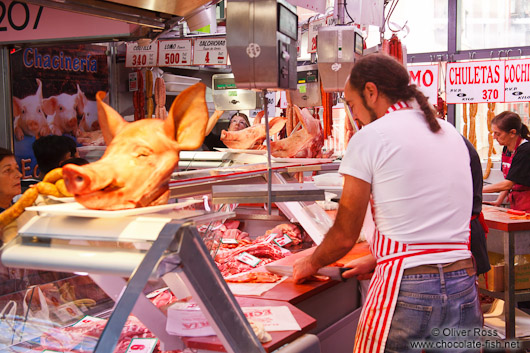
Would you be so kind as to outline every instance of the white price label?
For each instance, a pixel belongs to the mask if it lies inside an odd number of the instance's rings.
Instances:
[[[69,302],[61,305],[57,307],[54,313],[63,323],[65,323],[71,320],[79,317],[83,315],[83,313],[73,302]]]
[[[159,42],[159,57],[158,66],[190,66],[192,63],[192,45],[191,40],[165,40]]]
[[[310,53],[316,53],[317,49],[317,41],[318,29],[323,26],[325,25],[326,20],[327,19],[323,18],[311,22],[309,23],[308,40],[308,47],[307,52]]]
[[[278,246],[282,247],[290,243],[292,243],[292,239],[286,234],[282,234],[284,235],[281,237],[275,238],[274,241]]]
[[[141,46],[136,43],[127,43],[126,54],[126,59],[125,66],[130,68],[134,68],[149,67],[157,66],[157,62],[158,42],[154,42],[149,45],[145,46]]]
[[[302,34],[302,30],[301,26],[298,26],[297,46],[297,58],[300,58],[301,56],[301,50]]]
[[[483,61],[452,63],[448,63],[446,70],[446,99],[448,104],[463,103],[504,102],[505,66],[505,61],[496,60],[498,61]]]
[[[235,239],[231,238],[221,238],[221,243],[224,244],[233,244],[237,245],[238,243],[239,242]]]
[[[193,47],[194,51],[193,60],[194,65],[227,65],[227,57],[226,38],[222,38],[207,38],[195,39]]]
[[[262,260],[246,252],[242,252],[242,253],[238,255],[236,259],[240,261],[253,267],[256,267],[261,261]]]
[[[156,338],[133,338],[126,351],[126,353],[149,353],[153,352],[154,348],[155,348],[158,341],[158,339]]]
[[[95,317],[87,315],[76,323],[72,325],[74,327],[82,325],[89,325],[93,323],[104,321],[107,321],[104,319]]]
[[[265,238],[264,243],[270,243],[279,235],[276,233],[271,233]]]

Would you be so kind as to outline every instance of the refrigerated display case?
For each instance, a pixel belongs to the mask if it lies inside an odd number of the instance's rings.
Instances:
[[[160,339],[159,349],[169,350],[190,348],[202,351],[232,351],[236,352],[271,351],[280,348],[285,352],[320,352],[327,345],[350,340],[353,346],[351,326],[356,317],[353,313],[360,307],[356,280],[312,282],[297,286],[291,279],[284,280],[259,297],[234,294],[221,275],[213,259],[219,249],[221,239],[216,231],[227,219],[239,220],[241,232],[248,232],[253,239],[280,224],[294,223],[308,235],[303,242],[290,250],[294,254],[282,259],[282,263],[292,263],[297,257],[307,255],[331,223],[325,212],[316,207],[315,202],[303,201],[276,202],[270,215],[262,204],[243,204],[235,202],[220,204],[212,203],[211,185],[256,183],[263,185],[266,169],[262,164],[239,167],[191,171],[174,174],[170,185],[172,196],[178,203],[155,213],[125,214],[118,217],[105,217],[104,213],[113,211],[100,211],[97,217],[66,211],[60,207],[53,209],[37,209],[38,215],[19,230],[19,237],[4,250],[1,258],[5,265],[55,271],[84,272],[89,275],[74,277],[77,282],[83,279],[90,281],[92,294],[102,296],[99,301],[89,295],[76,296],[91,299],[102,305],[78,310],[72,327],[70,322],[56,322],[52,332],[82,332],[90,330],[90,326],[83,326],[83,317],[96,327],[103,326],[100,322],[92,323],[92,317],[109,318],[104,330],[96,329],[81,342],[74,341],[89,351],[109,352],[112,345],[118,343],[118,349],[124,348],[126,333],[131,333],[131,327],[141,326],[148,337]],[[167,314],[157,309],[146,295],[159,287],[168,287],[174,298],[181,300],[191,297],[202,309],[210,324],[215,330],[216,336],[192,337],[175,336],[166,331]],[[250,333],[251,329],[243,315],[241,307],[286,307],[300,326],[299,330],[271,331],[272,342],[262,344]],[[336,168],[333,164],[298,164],[276,165],[273,175],[274,183],[297,184],[291,173]],[[20,343],[13,348],[23,352],[40,343],[41,335],[35,339]],[[263,268],[257,267],[250,272],[264,272]],[[24,312],[19,312],[20,321],[24,323]],[[186,204],[183,208],[175,209],[180,204]],[[55,319],[56,314],[50,312],[50,317]]]

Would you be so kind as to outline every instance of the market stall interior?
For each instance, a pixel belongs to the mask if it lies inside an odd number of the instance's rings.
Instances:
[[[294,261],[312,253],[332,225],[342,193],[343,179],[337,172],[350,138],[363,127],[343,99],[343,85],[357,59],[374,52],[386,52],[408,67],[412,83],[423,89],[436,110],[474,144],[482,160],[485,184],[502,180],[500,147],[493,138],[490,121],[503,110],[517,111],[527,126],[529,93],[520,74],[529,65],[530,42],[521,36],[521,19],[530,18],[530,12],[519,1],[479,3],[475,0],[381,0],[377,1],[213,0],[179,1],[107,0],[0,0],[0,76],[0,145],[13,151],[24,180],[36,179],[40,172],[30,145],[49,133],[75,139],[80,156],[92,162],[84,166],[69,165],[51,172],[1,216],[3,246],[0,255],[6,278],[20,282],[23,290],[0,297],[0,349],[8,351],[64,351],[125,352],[141,348],[151,352],[214,351],[241,352],[352,352],[359,313],[369,280],[338,280],[317,276],[301,285],[266,268],[291,272]],[[493,327],[505,341],[526,343],[524,329],[515,324],[526,312],[517,303],[528,298],[526,281],[528,214],[505,213],[506,208],[485,208],[484,214],[491,231],[487,240],[493,269],[479,280],[488,328]],[[350,261],[371,253],[363,235],[359,243],[330,270],[335,273]],[[251,126],[238,131],[229,130],[229,116],[245,114]],[[483,36],[478,24],[488,22],[497,33],[508,29],[512,36]],[[224,147],[207,148],[200,143],[211,133]],[[33,284],[24,273],[38,269],[44,280]],[[474,81],[466,73],[478,70],[492,80]],[[484,194],[483,201],[494,201],[498,194]],[[60,280],[46,274],[66,273]],[[424,16],[410,16],[420,8]]]

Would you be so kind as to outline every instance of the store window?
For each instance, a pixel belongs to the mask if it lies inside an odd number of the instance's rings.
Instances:
[[[458,25],[460,36],[458,46],[458,50],[475,50],[506,47],[518,47],[530,45],[530,1],[524,0],[461,0],[458,4]]]
[[[395,30],[405,46],[408,54],[447,51],[448,33],[448,0],[399,0],[393,11],[385,28],[385,38],[389,39]],[[379,43],[379,30],[370,28],[367,43],[369,47],[374,43]],[[385,11],[385,16],[387,16],[391,10],[391,5],[397,1],[393,1],[388,4]]]

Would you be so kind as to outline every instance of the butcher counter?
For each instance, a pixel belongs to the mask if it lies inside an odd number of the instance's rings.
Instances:
[[[276,337],[273,333],[273,341],[263,345],[268,352],[278,347],[281,342],[285,343],[299,337],[301,333],[315,334],[319,338],[321,352],[346,353],[352,353],[357,322],[360,314],[360,294],[357,280],[352,278],[342,282],[328,280],[324,281],[309,281],[302,284],[295,284],[291,277],[260,296],[258,300],[256,297],[236,297],[248,300],[283,303],[295,308],[294,314],[299,322],[306,322],[307,318],[300,315],[299,311],[313,319],[313,323],[304,328],[301,332],[291,332],[288,336]],[[224,351],[220,342],[216,337],[186,338],[186,343],[190,348],[205,349],[216,351]],[[336,263],[343,265],[352,260],[369,254],[370,250],[366,242],[358,244],[343,258]],[[274,262],[275,265],[292,265],[298,258],[310,255],[316,248],[310,248]],[[251,272],[260,272],[266,270],[260,267]]]
[[[238,313],[229,297],[222,299],[209,295],[224,286],[207,250],[197,234],[191,237],[179,234],[180,230],[175,232],[183,221],[172,221],[164,227],[144,257],[138,250],[127,247],[109,248],[94,248],[80,243],[84,236],[92,239],[96,234],[99,240],[111,243],[116,240],[125,241],[117,229],[144,229],[162,227],[166,218],[138,218],[100,219],[93,221],[47,214],[39,217],[21,233],[21,237],[2,252],[2,261],[9,266],[57,271],[87,271],[96,284],[115,300],[116,304],[106,327],[114,327],[114,338],[118,327],[121,331],[130,311],[160,340],[169,343],[166,349],[173,349],[178,343],[178,337],[167,334],[165,327],[165,316],[149,304],[149,300],[141,292],[154,267],[164,250],[172,248],[178,244],[178,263],[182,263],[176,271],[183,278],[194,299],[200,297],[199,305],[214,314],[207,317],[222,334],[221,340],[214,336],[199,338],[181,338],[186,346],[203,351],[221,351],[239,338],[247,340],[246,331],[230,330],[222,320],[218,328],[216,318],[222,318],[225,306],[231,314]],[[358,283],[354,278],[343,282],[333,281],[315,281],[298,285],[287,279],[259,297],[236,297],[236,306],[281,306],[288,307],[302,330],[271,332],[272,340],[261,347],[268,352],[281,348],[284,352],[302,352],[313,353],[316,346],[322,352],[351,352],[360,304]],[[340,263],[369,253],[368,245],[360,243]],[[309,255],[315,247],[291,255],[275,262],[281,264],[291,264],[299,257]],[[76,244],[67,245],[54,237],[64,238],[67,233],[70,240],[73,233],[80,237]],[[193,232],[194,227],[183,227],[183,232]],[[93,261],[87,255],[98,256],[99,261]],[[169,261],[169,272],[177,263]],[[104,340],[105,331],[102,332],[98,345]],[[78,227],[90,221],[91,227]],[[201,219],[202,215],[194,215],[191,219]],[[133,273],[127,282],[122,278]],[[228,217],[218,214],[209,217]],[[230,349],[235,352],[247,350]],[[215,282],[216,290],[210,282]],[[173,287],[166,281],[173,292]]]
[[[504,255],[505,266],[504,267],[504,291],[492,291],[482,288],[480,290],[483,294],[504,300],[504,315],[505,322],[506,338],[510,339],[515,337],[515,308],[517,302],[526,301],[530,301],[530,289],[519,290],[515,290],[515,280],[514,259],[516,255],[521,255],[530,254],[530,219],[524,219],[527,217],[518,217],[506,212],[507,209],[498,207],[488,206],[483,206],[483,212],[486,223],[489,228],[489,232],[487,236],[487,251]],[[527,340],[525,346],[529,345]]]

